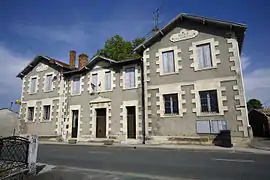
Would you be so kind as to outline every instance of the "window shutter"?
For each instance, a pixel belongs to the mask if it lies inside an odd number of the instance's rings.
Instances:
[[[106,72],[105,75],[105,86],[106,90],[110,90],[111,88],[111,72],[109,71],[110,72]]]
[[[211,110],[213,112],[217,112],[218,114],[219,110],[217,96],[217,91],[211,91],[210,94],[210,100],[211,104],[210,102]]]
[[[204,61],[204,67],[212,67],[212,62],[211,51],[210,44],[207,44],[202,46],[203,50],[203,51],[204,59],[203,57]]]
[[[169,72],[175,72],[175,68],[174,55],[173,51],[169,51],[171,52],[168,52],[168,68],[169,66],[168,71]]]
[[[126,88],[130,88],[131,84],[130,86],[130,74],[128,70],[128,69],[127,67],[125,74],[126,78],[125,76],[125,86]]]

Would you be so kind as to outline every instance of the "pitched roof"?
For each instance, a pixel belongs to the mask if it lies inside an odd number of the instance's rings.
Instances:
[[[48,62],[57,66],[64,69],[65,70],[73,70],[74,68],[70,66],[70,65],[60,61],[47,56],[43,56],[40,55],[36,56],[22,71],[15,77],[19,77],[21,78],[23,77],[35,67],[39,62],[44,61],[48,61]]]
[[[132,58],[128,59],[120,60],[117,61],[100,55],[98,55],[94,57],[89,61],[88,62],[85,66],[80,69],[76,69],[71,71],[67,71],[62,74],[67,75],[80,73],[88,69],[89,69],[93,68],[96,63],[100,61],[105,61],[111,64],[120,64],[133,61],[139,60],[141,59],[140,57],[136,58]]]
[[[239,42],[239,48],[241,53],[241,51],[243,42],[246,29],[246,25],[244,24],[231,22],[229,21],[225,21],[217,19],[204,17],[189,14],[183,13],[181,13],[172,20],[151,37],[135,48],[135,52],[142,53],[142,51],[156,42],[175,27],[176,22],[180,21],[191,20],[189,21],[200,22],[218,26],[220,27],[227,28],[230,30],[235,31]]]
[[[5,110],[12,112],[18,115],[19,113],[11,109],[7,108],[0,108],[0,111]]]

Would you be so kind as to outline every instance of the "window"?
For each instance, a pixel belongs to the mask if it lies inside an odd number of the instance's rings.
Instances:
[[[208,44],[198,45],[197,46],[197,53],[198,63],[198,67],[199,69],[208,68],[213,66],[212,61],[211,50],[210,43],[206,43]]]
[[[52,79],[53,75],[51,73],[50,75],[46,75],[45,86],[45,91],[51,91],[52,89]]]
[[[35,93],[36,92],[37,78],[35,77],[33,78],[31,78],[30,85],[30,93]]]
[[[201,91],[199,92],[201,105],[201,112],[214,113],[219,113],[218,103],[217,96],[217,91],[215,90],[211,90],[209,91]]]
[[[126,68],[125,71],[125,87],[128,88],[134,88],[135,86],[135,67],[128,67],[130,68]]]
[[[93,74],[92,75],[92,80],[91,84],[92,88],[93,91],[97,91],[98,75],[97,73]]]
[[[179,114],[178,101],[178,94],[166,94],[168,95],[163,95],[164,99],[165,114]]]
[[[50,120],[50,105],[47,105],[43,106],[43,119],[46,120]]]
[[[111,71],[107,71],[109,72],[105,72],[105,90],[111,90]]]
[[[210,128],[211,130],[210,125],[210,121],[208,120],[197,120],[196,123],[196,129],[197,133],[203,133],[201,134],[205,133],[209,133],[207,134],[211,133]]]
[[[27,116],[28,121],[33,121],[34,119],[34,107],[28,107],[28,118]]]
[[[72,89],[73,94],[79,94],[80,92],[80,77],[77,77],[73,78],[73,91]]]
[[[162,53],[163,67],[163,72],[166,73],[171,73],[175,72],[174,54],[174,51],[166,51],[168,52],[164,52]]]

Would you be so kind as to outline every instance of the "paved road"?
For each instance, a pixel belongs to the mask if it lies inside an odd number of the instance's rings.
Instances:
[[[204,151],[182,150],[164,150],[160,149],[132,148],[120,148],[100,147],[73,145],[43,145],[45,144],[39,146],[38,161],[44,163],[54,165],[62,172],[67,171],[78,172],[88,173],[92,175],[98,175],[102,174],[109,175],[113,174],[118,178],[106,178],[108,179],[136,179],[166,179],[166,177],[188,179],[201,179],[214,180],[218,179],[223,180],[231,179],[242,180],[240,179],[249,180],[257,179],[264,180],[270,180],[270,155],[263,155],[247,153],[214,152]]]

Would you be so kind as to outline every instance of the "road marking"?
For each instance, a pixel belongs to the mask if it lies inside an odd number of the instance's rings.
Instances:
[[[250,163],[254,163],[255,161],[254,160],[250,160],[238,159],[212,159],[215,161],[222,161],[233,162],[237,162]]]
[[[93,154],[111,154],[111,152],[99,151],[88,151],[88,153]]]

